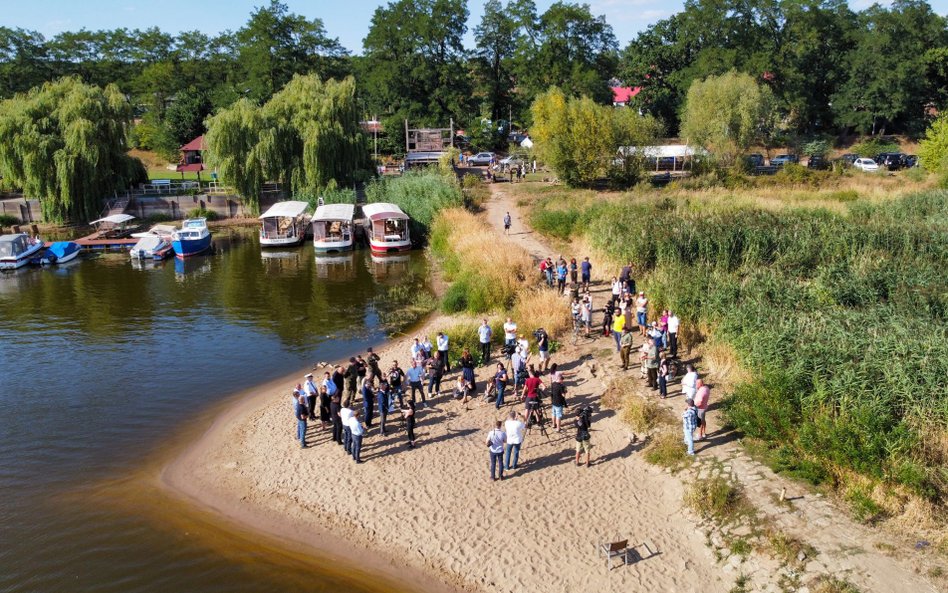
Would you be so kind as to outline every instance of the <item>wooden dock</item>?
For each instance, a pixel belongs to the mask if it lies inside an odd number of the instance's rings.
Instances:
[[[138,242],[138,239],[133,237],[121,238],[102,238],[101,233],[97,232],[80,238],[72,240],[79,245],[83,250],[98,251],[127,251]],[[48,248],[53,242],[46,241],[44,246]]]

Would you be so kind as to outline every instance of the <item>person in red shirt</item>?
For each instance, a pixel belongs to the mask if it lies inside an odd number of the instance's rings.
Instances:
[[[526,379],[522,393],[521,398],[525,403],[526,407],[526,413],[528,424],[532,424],[531,419],[535,422],[539,423],[540,390],[544,385],[537,372],[532,370],[529,378]]]
[[[710,390],[709,386],[705,385],[701,379],[698,379],[696,383],[696,393],[694,398],[694,402],[697,409],[697,413],[700,423],[698,427],[699,435],[697,440],[701,440],[705,439],[707,426],[706,413],[709,404],[710,394]]]

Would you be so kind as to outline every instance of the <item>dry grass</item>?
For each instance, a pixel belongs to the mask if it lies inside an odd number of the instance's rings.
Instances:
[[[647,462],[676,471],[690,465],[693,461],[693,457],[688,455],[681,431],[670,427],[661,431],[651,437],[649,443],[644,452],[644,457]]]
[[[713,381],[717,393],[730,393],[735,385],[751,380],[751,373],[742,366],[738,360],[737,355],[733,347],[720,341],[712,339],[701,344],[695,351],[691,352],[701,360],[705,375]]]
[[[565,301],[553,291],[534,287],[521,289],[517,296],[516,304],[513,309],[513,315],[522,331],[532,332],[539,328],[543,327],[552,338],[562,335],[571,328],[571,322]]]
[[[854,585],[846,580],[831,576],[821,576],[811,583],[809,589],[813,593],[860,593],[860,590]]]
[[[692,481],[684,496],[684,503],[703,518],[710,519],[719,524],[729,524],[754,512],[739,485],[719,475]]]

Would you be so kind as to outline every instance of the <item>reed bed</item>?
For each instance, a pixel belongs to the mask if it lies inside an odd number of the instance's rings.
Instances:
[[[850,472],[900,486],[944,508],[948,495],[948,337],[948,192],[933,190],[891,199],[863,199],[863,186],[810,190],[823,196],[813,204],[832,199],[838,208],[754,205],[751,199],[730,200],[719,190],[720,204],[694,194],[635,194],[595,199],[593,192],[578,192],[575,198],[561,189],[535,191],[540,197],[530,219],[540,231],[560,239],[582,236],[611,262],[635,261],[638,279],[656,309],[673,308],[683,320],[683,342],[690,347],[712,336],[708,351],[720,371],[730,375],[727,420],[744,433],[795,453],[792,457],[822,464],[826,476],[840,477]],[[874,182],[888,187],[892,182],[881,175]]]
[[[385,202],[394,203],[410,216],[413,234],[417,237],[426,237],[429,233],[433,222],[438,213],[445,209],[459,207],[464,204],[465,198],[455,177],[443,175],[436,171],[409,172],[398,177],[382,178],[369,183],[366,187],[366,196],[368,203]]]

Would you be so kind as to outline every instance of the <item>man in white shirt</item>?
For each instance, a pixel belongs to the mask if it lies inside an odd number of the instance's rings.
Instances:
[[[441,359],[443,360],[445,368],[445,372],[449,372],[450,368],[448,355],[449,347],[449,339],[447,335],[439,331],[436,337],[437,348],[441,355]]]
[[[504,465],[507,470],[516,469],[525,426],[522,415],[515,411],[511,411],[508,419],[505,423],[506,445],[506,449]],[[511,455],[514,459],[511,465]]]
[[[687,365],[687,371],[682,380],[682,391],[686,399],[694,399],[697,387],[697,383],[699,376],[693,365]]]
[[[347,454],[351,454],[352,431],[349,423],[350,418],[354,415],[354,410],[347,405],[340,409],[339,413],[343,429],[343,445]]]
[[[314,421],[316,420],[315,413],[318,395],[318,390],[313,380],[313,373],[309,373],[305,375],[305,380],[303,387],[307,401],[309,413],[309,420]]]
[[[423,359],[422,353],[423,351],[419,338],[415,337],[412,345],[411,346],[411,352],[410,352],[412,360],[418,360]]]
[[[503,474],[504,468],[503,457],[506,440],[506,434],[502,428],[504,422],[497,420],[494,428],[488,433],[486,443],[489,449],[490,459],[490,476],[492,481],[503,480]],[[495,467],[499,464],[499,477],[495,477]]]
[[[515,345],[517,338],[517,324],[511,320],[513,318],[508,317],[503,327],[504,330],[505,346],[508,347]]]
[[[669,343],[669,353],[672,358],[677,358],[677,349],[678,345],[677,340],[677,335],[680,324],[680,320],[676,314],[672,311],[669,311],[669,316],[667,320],[667,327]]]
[[[492,335],[492,331],[486,318],[485,318],[478,330],[479,341],[481,346],[481,366],[487,365],[490,358],[490,350]]]
[[[346,423],[351,435],[351,439],[350,448],[353,459],[356,463],[362,463],[360,455],[363,437],[365,431],[355,411],[349,417]]]

